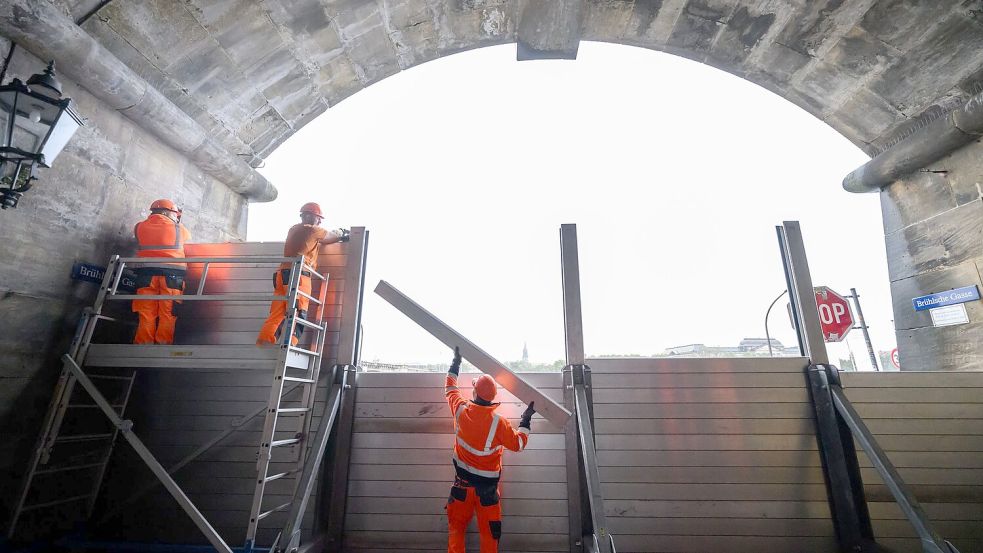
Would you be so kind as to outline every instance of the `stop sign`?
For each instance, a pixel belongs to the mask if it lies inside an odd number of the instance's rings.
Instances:
[[[841,342],[854,325],[854,321],[849,302],[843,297],[826,286],[819,286],[814,289],[823,334],[825,342]]]

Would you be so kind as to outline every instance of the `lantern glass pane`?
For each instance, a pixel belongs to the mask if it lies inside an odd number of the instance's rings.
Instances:
[[[50,167],[51,164],[60,153],[78,129],[81,123],[72,110],[70,108],[59,112],[57,119],[52,122],[53,127],[47,140],[43,145],[43,162],[46,167]]]
[[[0,147],[8,146],[9,127],[11,120],[10,115],[14,108],[14,103],[18,93],[13,90],[0,91]]]
[[[12,146],[30,154],[35,154],[39,153],[53,121],[57,119],[61,108],[27,94],[21,93],[18,99],[16,105]]]

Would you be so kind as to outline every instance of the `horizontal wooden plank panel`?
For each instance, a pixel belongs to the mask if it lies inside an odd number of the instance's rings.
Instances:
[[[727,483],[734,484],[775,484],[795,484],[799,483],[822,484],[824,481],[822,472],[816,467],[763,467],[759,466],[745,467],[639,467],[600,467],[601,481],[607,483],[661,483],[702,485]]]
[[[593,389],[616,388],[641,388],[652,389],[669,388],[673,389],[692,388],[805,388],[807,383],[805,372],[789,373],[747,373],[601,373],[592,379]]]
[[[446,532],[448,527],[447,515],[419,514],[412,512],[407,513],[394,515],[349,513],[345,521],[346,532],[353,531],[369,531],[382,533],[391,532]],[[550,517],[546,516],[530,517],[503,516],[503,532],[518,534],[563,534],[568,531],[567,516]]]
[[[983,525],[980,520],[972,521],[931,520],[935,530],[942,536],[950,540],[952,536],[958,536],[963,539],[969,539],[983,546]],[[907,520],[871,520],[875,537],[879,538],[917,538],[917,533]]]
[[[359,401],[374,403],[416,403],[424,398],[436,401],[443,398],[443,392],[442,388],[434,390],[433,394],[425,392],[421,393],[421,389],[379,388],[365,388],[359,390]],[[546,389],[542,390],[545,395],[558,401],[562,402],[562,391],[558,389]],[[503,395],[502,400],[509,401],[511,397]],[[496,397],[496,402],[500,399]]]
[[[631,535],[615,536],[617,550],[639,553],[750,553],[828,553],[838,550],[834,537],[760,536],[705,536],[671,535],[661,536],[656,540],[649,536]]]
[[[404,551],[408,549],[438,549],[443,547],[446,552],[447,542],[447,530],[440,532],[345,532],[343,546],[345,550],[374,548]],[[566,551],[569,547],[567,534],[530,534],[510,533],[503,527],[503,535],[500,541],[500,547],[503,551]],[[470,535],[467,540],[467,549],[477,551],[479,546],[477,535]]]
[[[925,504],[923,506],[930,520],[965,521],[983,521],[983,503],[937,503]],[[894,501],[884,502],[869,501],[868,506],[872,520],[896,520],[900,521],[907,520],[900,508]]]
[[[767,466],[778,467],[820,467],[819,450],[785,451],[683,451],[598,450],[597,454],[599,467],[624,466],[655,467],[672,466],[715,467],[737,466],[742,467]]]
[[[613,519],[619,517],[639,517],[644,520],[678,518],[746,518],[769,519],[829,519],[830,514],[827,499],[812,501],[772,501],[750,500],[725,501],[677,500],[634,500],[605,498],[605,513]]]
[[[712,485],[613,483],[602,482],[602,489],[605,500],[631,499],[640,500],[741,501],[821,501],[827,498],[824,484],[716,484]]]
[[[943,388],[939,387],[933,388],[868,388],[858,387],[845,390],[848,398],[855,403],[910,403],[914,404],[933,403],[947,404],[952,403],[980,403],[980,397],[981,391],[977,388]]]
[[[610,522],[610,531],[615,536],[616,544],[623,547],[622,540],[624,536],[654,536],[674,535],[689,536],[780,536],[825,537],[834,535],[832,520],[825,518],[714,518],[710,517],[692,518],[642,518],[614,517]]]
[[[595,404],[613,403],[618,404],[635,403],[804,403],[808,401],[808,393],[805,387],[800,388],[698,388],[676,389],[652,388],[634,389],[612,388],[596,388],[593,392],[593,400]]]
[[[451,447],[443,448],[416,449],[402,448],[377,449],[371,448],[356,448],[352,450],[352,463],[367,464],[397,464],[401,463],[414,464],[445,464],[450,466],[452,453]],[[507,467],[519,465],[532,466],[565,466],[565,458],[563,454],[553,450],[544,450],[527,449],[518,453],[506,451],[503,456],[503,464]]]
[[[433,417],[422,418],[355,418],[354,432],[375,433],[422,433],[451,434],[455,432],[453,419],[448,416],[440,418]],[[541,434],[552,434],[561,433],[562,429],[557,428],[544,419],[535,419],[531,425],[531,436],[537,436]],[[516,429],[520,421],[517,415],[510,421]]]
[[[433,482],[399,481],[371,481],[351,480],[349,484],[349,496],[433,498],[447,498],[449,493],[448,483],[440,484]],[[512,483],[504,481],[499,485],[503,502],[511,498],[534,499],[564,499],[566,495],[566,483]]]
[[[435,482],[449,485],[454,479],[455,471],[449,462],[431,465],[395,464],[390,465],[380,464],[353,464],[350,468],[350,480],[397,480]],[[504,471],[509,482],[566,482],[566,471],[564,466],[506,466]]]
[[[983,452],[983,435],[953,436],[945,435],[933,436],[919,435],[915,436],[893,435],[877,436],[878,443],[890,455],[894,452],[900,451],[949,452]],[[858,452],[862,449],[858,446]]]
[[[356,418],[441,418],[451,420],[451,414],[447,402],[441,399],[428,402],[389,403],[367,401],[360,389],[355,414]],[[526,406],[518,402],[502,403],[496,412],[502,416],[511,420],[519,419]],[[534,420],[546,421],[540,417],[534,416]]]
[[[722,419],[708,418],[704,419],[668,418],[643,419],[638,418],[600,418],[595,423],[596,432],[606,435],[626,435],[649,434],[664,435],[687,434],[721,435],[734,434],[789,434],[796,435],[814,432],[814,422],[807,418],[796,418],[788,419],[780,418],[768,419],[738,418]]]
[[[597,435],[597,450],[619,450],[623,451],[636,450],[675,451],[681,450],[721,451],[811,451],[817,449],[817,444],[814,436],[808,435],[745,435]]]
[[[363,497],[349,497],[347,505],[347,512],[351,514],[386,514],[401,515],[407,513],[446,516],[445,506],[451,483],[447,482],[445,486],[447,494],[438,498]],[[527,499],[511,498],[502,501],[503,517],[565,517],[567,513],[567,504],[565,499]]]
[[[384,449],[429,448],[443,449],[449,452],[454,445],[454,435],[450,434],[443,435],[425,434],[373,433],[354,433],[353,438],[353,448],[380,448]],[[530,439],[525,451],[542,449],[559,450],[564,450],[564,436],[557,434],[537,436],[535,440]]]
[[[908,488],[921,503],[983,503],[983,485],[942,485],[934,484],[909,484]],[[893,497],[887,488],[879,482],[865,482],[864,486],[866,495],[869,501],[892,501]]]
[[[951,372],[933,371],[929,372],[911,371],[904,372],[880,372],[876,373],[862,372],[840,372],[841,380],[845,389],[862,388],[894,389],[903,388],[914,388],[918,389],[935,388],[983,388],[983,371],[969,371]]]
[[[594,409],[595,419],[624,418],[657,419],[662,418],[690,418],[701,419],[724,418],[802,418],[811,420],[814,416],[811,405],[805,402],[789,403],[774,402],[746,403],[733,401],[729,402],[699,403],[623,403],[595,404]]]
[[[596,375],[606,373],[722,373],[726,374],[750,372],[800,373],[804,371],[808,363],[804,358],[764,358],[760,357],[750,358],[649,358],[624,357],[620,358],[588,358],[586,363]]]
[[[854,402],[854,406],[860,415],[865,419],[877,419],[881,418],[902,419],[958,419],[962,420],[983,419],[983,402],[969,403],[940,403],[918,404],[883,402],[885,403],[858,403]],[[848,390],[847,395],[853,401]]]

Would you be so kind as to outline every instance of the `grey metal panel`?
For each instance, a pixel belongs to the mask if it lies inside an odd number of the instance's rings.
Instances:
[[[367,481],[351,480],[349,484],[349,496],[389,497],[440,498],[446,501],[450,483],[439,485],[433,482],[407,481]],[[537,499],[564,499],[566,495],[566,483],[511,483],[504,480],[500,485],[503,503],[512,498]]]
[[[598,449],[605,450],[705,451],[811,451],[817,448],[814,437],[807,434],[795,435],[757,435],[753,434],[731,435],[656,435],[641,434],[637,435],[617,435],[597,436]]]
[[[417,402],[397,403],[375,402],[365,401],[361,394],[356,407],[356,418],[410,418],[414,417],[425,418],[451,418],[447,402],[441,399],[433,398],[432,402]],[[504,403],[499,407],[497,412],[502,416],[512,420],[517,420],[526,406],[521,403]]]
[[[688,434],[715,435],[724,434],[785,434],[800,435],[814,431],[814,422],[806,418],[784,418],[766,419],[733,418],[729,419],[715,418],[700,419],[684,418],[637,419],[625,418],[599,418],[596,425],[597,432],[607,435],[620,435],[648,434],[665,435]]]
[[[448,434],[454,432],[454,423],[450,417],[406,418],[355,418],[354,432],[369,433],[425,433]],[[532,435],[559,433],[563,431],[543,420],[539,419],[532,422],[531,429]],[[513,426],[517,426],[517,422],[513,421]],[[516,415],[513,419],[519,419]]]
[[[611,483],[605,482],[603,488],[605,500],[629,499],[642,500],[730,501],[821,501],[827,498],[824,484],[715,484],[711,485],[693,484],[665,484]]]
[[[447,517],[443,514],[420,514],[413,511],[403,514],[390,515],[378,514],[349,514],[346,518],[346,530],[351,531],[406,532],[442,532],[446,533],[448,525]],[[567,516],[548,517],[544,516],[535,517],[515,517],[505,519],[504,527],[508,532],[518,534],[558,534],[567,530]]]
[[[606,499],[605,505],[609,518],[613,520],[620,517],[648,520],[652,525],[657,525],[659,520],[677,518],[703,519],[714,518],[748,518],[772,520],[789,519],[830,519],[830,513],[827,500],[823,499],[816,501],[770,501],[748,500],[735,501],[665,500],[650,500]]]
[[[818,469],[820,465],[818,451],[734,451],[718,452],[696,451],[681,451],[601,450],[598,454],[600,467],[629,466],[652,467],[688,466],[697,467],[751,467],[756,466],[779,467],[812,467]]]
[[[451,434],[440,435],[436,434],[420,434],[412,435],[396,433],[355,433],[353,440],[353,448],[381,448],[385,449],[428,448],[442,449],[448,452],[452,450],[455,437]],[[524,451],[545,449],[554,450],[564,450],[564,440],[562,434],[551,434],[531,437]]]
[[[447,548],[447,530],[440,532],[346,532],[344,546],[345,550],[375,548],[401,550],[412,549]],[[504,551],[565,551],[568,546],[566,534],[523,534],[509,533],[505,525],[499,547]],[[469,550],[477,551],[479,546],[477,535],[470,535],[465,544]]]
[[[453,481],[455,472],[453,466],[448,462],[432,465],[390,464],[353,464],[350,471],[350,480],[408,480],[438,482],[445,484]],[[566,472],[564,466],[529,466],[517,465],[507,467],[509,482],[566,482]]]
[[[450,466],[451,460],[451,448],[429,449],[403,449],[391,448],[383,449],[359,448],[352,451],[352,464],[397,464],[402,462],[408,464],[429,464]],[[565,466],[564,459],[554,450],[527,450],[520,453],[516,453],[505,451],[503,459],[503,464],[506,468],[519,465],[540,466]]]
[[[386,388],[369,388],[359,391],[359,398],[363,401],[373,403],[385,403],[416,402],[420,401],[421,395],[420,389]],[[549,389],[547,390],[538,390],[541,396],[556,399],[562,397],[562,392],[557,389]]]
[[[611,388],[643,388],[661,389],[712,388],[804,388],[806,384],[804,373],[759,373],[747,372],[727,378],[721,373],[621,373],[605,372],[605,377],[594,383],[594,389]]]
[[[522,376],[515,373],[427,311],[404,294],[384,281],[380,281],[374,291],[448,347],[459,347],[463,356],[481,370],[493,376],[499,384],[527,403],[534,401],[538,402],[537,413],[558,425],[563,425],[572,415],[561,405],[562,399],[541,392],[524,380]]]
[[[855,372],[841,372],[840,376],[844,389],[861,388],[879,388],[888,389],[887,393],[892,394],[896,388],[983,388],[983,372],[945,372],[941,371],[931,372],[912,372],[889,372],[877,373]]]
[[[662,358],[622,357],[617,358],[590,358],[585,361],[595,374],[606,373],[657,373],[662,374],[685,373],[715,373],[730,374],[752,372],[802,373],[808,364],[806,359],[798,357],[784,357],[766,358],[762,357],[736,358]]]
[[[828,553],[838,550],[834,537],[762,536],[685,536],[667,535],[654,539],[650,536],[626,535],[617,537],[618,550],[638,553],[661,552],[669,551],[676,553],[747,553]]]
[[[434,389],[439,391],[438,397],[443,397],[443,391],[446,373],[442,372],[434,373],[380,373],[366,372],[360,376],[359,387],[363,389],[368,388],[427,388]],[[562,376],[560,372],[548,373],[525,373],[518,373],[528,382],[540,389],[562,389]],[[471,379],[478,376],[478,373],[465,373],[460,374],[460,381],[458,385],[464,392],[471,389]],[[514,396],[506,390],[500,388],[500,393],[514,398]]]
[[[645,484],[656,483],[681,484],[823,484],[822,474],[815,471],[813,467],[763,467],[759,466],[717,467],[665,466],[655,470],[651,467],[630,467],[600,467],[601,479],[607,483],[636,483]]]
[[[620,545],[622,535],[643,535],[659,536],[666,535],[689,536],[787,536],[820,537],[830,536],[833,532],[832,522],[828,519],[818,518],[805,519],[787,518],[770,519],[760,518],[663,518],[654,524],[650,519],[620,517],[611,521],[611,533],[616,536]]]
[[[806,418],[811,419],[809,406],[804,403],[746,403],[729,402],[725,403],[624,403],[596,404],[594,409],[595,419],[642,418],[692,418],[696,419],[707,418]],[[776,391],[776,395],[782,392]]]

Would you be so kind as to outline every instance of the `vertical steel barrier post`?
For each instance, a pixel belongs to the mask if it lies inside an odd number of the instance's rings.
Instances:
[[[340,553],[343,547],[344,527],[357,389],[359,343],[361,308],[364,286],[364,277],[367,251],[368,233],[364,227],[353,227],[351,231],[347,249],[348,260],[346,264],[342,308],[342,320],[333,382],[342,384],[339,409],[326,454],[327,462],[321,473],[323,477],[318,502],[318,520],[325,521],[315,532],[323,532],[323,542],[324,550],[331,553]]]
[[[566,366],[563,370],[563,383],[564,405],[574,416],[568,421],[564,430],[565,438],[569,533],[569,546],[571,553],[583,551],[584,527],[584,511],[580,492],[587,487],[580,455],[580,441],[576,410],[576,397],[574,385],[574,365],[583,366],[585,359],[583,340],[582,315],[580,299],[579,264],[576,225],[565,224],[560,229],[562,282],[563,292],[565,341],[566,347]]]
[[[839,382],[836,370],[830,366],[821,327],[814,290],[799,223],[795,221],[785,221],[779,229],[780,245],[792,302],[798,336],[803,352],[810,360],[806,375],[815,416],[817,438],[832,519],[840,549],[843,553],[858,553],[876,550],[855,447],[850,430],[837,414],[832,397],[831,384]]]

